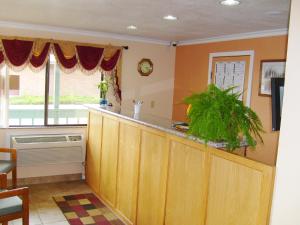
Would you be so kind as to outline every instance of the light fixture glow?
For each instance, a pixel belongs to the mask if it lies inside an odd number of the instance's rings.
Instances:
[[[219,3],[226,6],[235,6],[240,4],[241,2],[238,0],[224,0]]]
[[[166,20],[177,20],[177,17],[172,15],[169,15],[162,17]]]
[[[136,30],[137,28],[137,27],[133,25],[129,25],[128,27],[127,25],[127,29],[132,30]]]
[[[273,10],[275,11],[268,11],[264,13],[268,15],[274,16],[282,14],[282,13],[283,12],[279,11]]]

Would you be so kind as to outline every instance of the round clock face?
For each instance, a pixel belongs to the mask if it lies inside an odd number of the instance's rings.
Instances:
[[[139,62],[138,66],[138,70],[142,76],[146,76],[150,75],[153,70],[153,64],[150,59],[143,59]]]
[[[141,66],[141,71],[144,73],[149,73],[147,72],[151,71],[152,68],[149,62],[146,61],[142,63]]]

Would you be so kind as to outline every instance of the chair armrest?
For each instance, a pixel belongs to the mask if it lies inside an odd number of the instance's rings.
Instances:
[[[6,189],[7,187],[7,174],[5,173],[0,173],[0,189]]]
[[[17,196],[21,196],[23,200],[25,200],[27,199],[28,202],[29,191],[29,188],[27,187],[22,187],[24,188],[20,188],[9,190],[7,190],[0,192],[0,199],[11,197]]]
[[[16,149],[6,148],[0,148],[0,152],[5,153],[10,153],[11,156],[11,160],[15,162],[16,162],[17,156]]]

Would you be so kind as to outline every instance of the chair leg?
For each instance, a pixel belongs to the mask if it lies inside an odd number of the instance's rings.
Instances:
[[[23,225],[29,225],[29,197],[27,192],[27,195],[24,195],[22,200],[23,202],[23,214],[22,219]]]
[[[23,217],[22,220],[22,225],[29,225],[29,213],[28,215]]]
[[[22,225],[29,225],[29,210],[27,209],[28,210],[25,209],[23,213],[22,221]]]
[[[0,189],[7,189],[7,177],[6,173],[0,173]]]
[[[12,182],[13,188],[17,188],[17,168],[14,168],[12,171]]]

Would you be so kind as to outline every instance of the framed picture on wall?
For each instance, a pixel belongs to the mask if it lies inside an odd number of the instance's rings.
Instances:
[[[262,60],[261,63],[260,85],[259,88],[259,95],[264,96],[271,96],[271,78],[284,78],[285,72],[285,70],[286,60]]]

